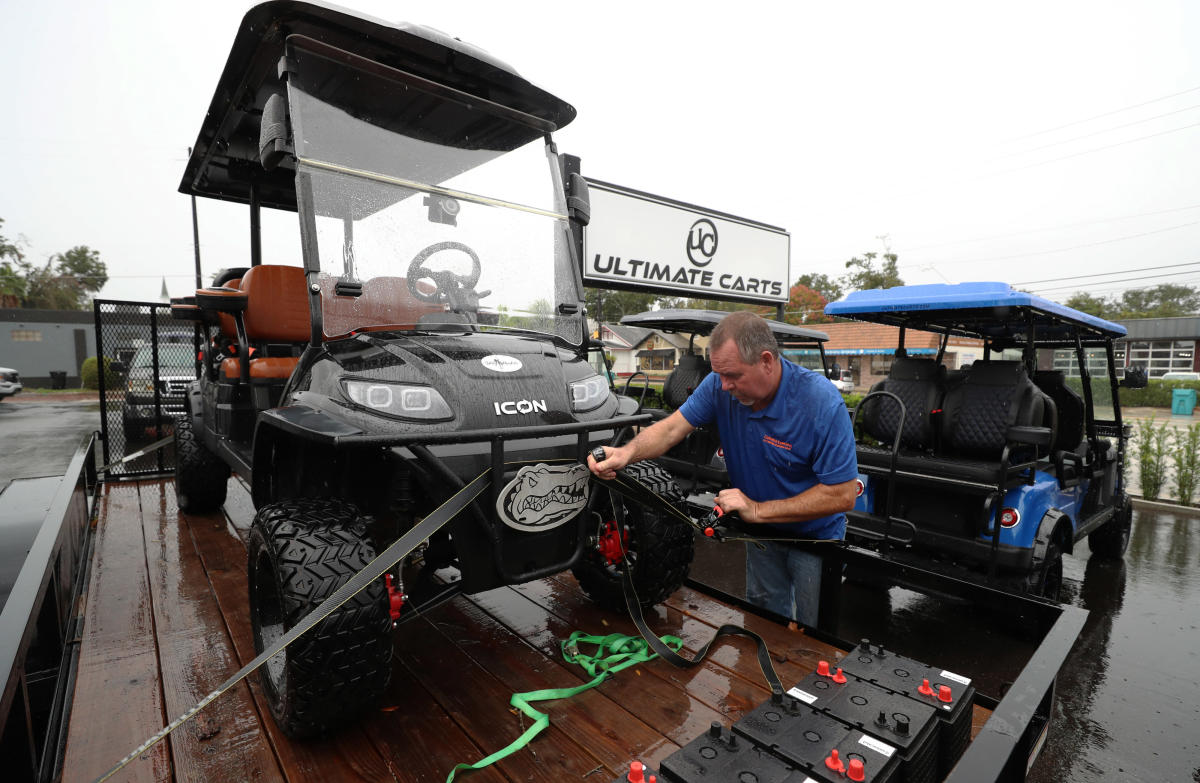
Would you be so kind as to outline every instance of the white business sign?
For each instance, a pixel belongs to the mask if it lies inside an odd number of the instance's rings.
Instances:
[[[700,298],[733,298],[753,302],[787,302],[789,295],[790,236],[785,230],[589,179],[591,219],[585,230],[584,268],[583,273],[585,284],[598,287],[632,287]]]

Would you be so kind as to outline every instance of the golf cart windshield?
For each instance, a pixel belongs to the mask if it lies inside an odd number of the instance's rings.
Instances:
[[[557,158],[549,142],[547,122],[298,36],[289,38],[291,72],[287,89],[297,165],[297,193],[308,268],[318,269],[324,335],[336,337],[363,330],[400,330],[513,328],[555,334],[577,345],[583,338],[579,292],[569,252],[569,233]]]

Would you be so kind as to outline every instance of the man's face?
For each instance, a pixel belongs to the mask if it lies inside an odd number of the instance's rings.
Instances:
[[[713,370],[720,376],[722,389],[733,395],[738,402],[756,411],[761,410],[769,403],[777,388],[779,379],[777,362],[771,353],[764,351],[753,364],[743,363],[735,341],[728,340],[711,352],[711,362]]]

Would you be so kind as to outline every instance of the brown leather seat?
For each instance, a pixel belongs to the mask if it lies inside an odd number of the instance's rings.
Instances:
[[[298,361],[298,357],[268,357],[254,358],[252,355],[249,367],[249,376],[251,380],[285,380],[290,377]],[[241,366],[239,358],[227,358],[222,362],[221,371],[225,380],[233,382],[240,379]]]
[[[299,267],[275,265],[261,265],[250,269],[242,279],[240,289],[247,298],[246,310],[243,316],[247,338],[253,342],[307,342],[311,334],[310,310],[304,270]]]
[[[219,330],[220,334],[230,337],[236,337],[236,325],[233,317],[226,313],[219,313]],[[227,281],[222,285],[226,288],[240,290],[240,286],[242,278],[237,278]]]

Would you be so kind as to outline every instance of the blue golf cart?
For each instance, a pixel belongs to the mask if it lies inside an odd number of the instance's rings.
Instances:
[[[828,315],[898,327],[897,345],[887,377],[875,384],[854,411],[861,489],[855,510],[849,514],[847,538],[898,559],[972,578],[982,577],[1003,588],[1056,600],[1062,580],[1062,557],[1086,536],[1093,555],[1120,559],[1128,544],[1132,513],[1123,472],[1129,429],[1122,421],[1118,385],[1146,385],[1142,373],[1124,373],[1124,355],[1113,344],[1127,332],[1122,326],[995,282],[906,286],[855,292],[825,307]],[[904,338],[916,330],[938,334],[936,355],[908,355]],[[951,338],[972,338],[981,342],[954,346],[954,361],[946,354]],[[969,349],[983,357],[961,367],[956,359]]]

